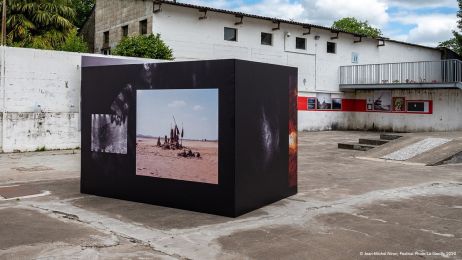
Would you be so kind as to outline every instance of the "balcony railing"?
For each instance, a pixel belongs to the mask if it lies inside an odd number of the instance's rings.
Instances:
[[[340,67],[340,85],[375,85],[398,84],[436,84],[457,83],[462,82],[462,61],[458,60],[443,60],[439,61],[409,62],[399,63],[375,64],[344,66]]]

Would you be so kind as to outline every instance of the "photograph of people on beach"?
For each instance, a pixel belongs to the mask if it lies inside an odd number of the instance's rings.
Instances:
[[[218,89],[171,89],[167,90],[137,90],[137,116],[136,175],[196,182],[218,184]]]

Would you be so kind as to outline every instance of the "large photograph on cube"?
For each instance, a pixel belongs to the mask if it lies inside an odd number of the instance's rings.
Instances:
[[[136,175],[178,180],[214,184],[218,184],[218,89],[173,89],[169,90],[137,90],[136,137]]]

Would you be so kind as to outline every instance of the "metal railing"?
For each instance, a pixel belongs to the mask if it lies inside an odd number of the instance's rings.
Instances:
[[[398,63],[376,64],[345,66],[340,66],[340,85],[365,85],[388,84],[432,84],[453,83],[462,82],[462,61],[458,60],[443,60],[439,61],[408,62]]]

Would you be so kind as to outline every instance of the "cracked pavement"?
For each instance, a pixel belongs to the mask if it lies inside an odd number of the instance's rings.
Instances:
[[[66,151],[0,155],[0,187],[19,185],[22,189],[43,191],[42,195],[10,200],[0,199],[0,259],[233,259],[458,259],[462,259],[462,164],[456,164],[431,167],[355,159],[364,152],[337,149],[337,143],[354,141],[359,138],[378,137],[377,133],[363,132],[319,132],[315,133],[299,133],[299,194],[235,219],[125,201],[79,194],[80,156],[78,151]],[[386,256],[367,255],[374,253],[390,253]],[[415,254],[410,256],[399,256],[399,252]]]

